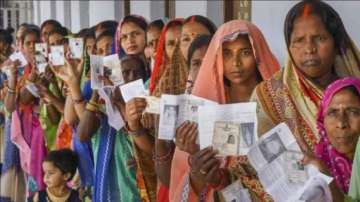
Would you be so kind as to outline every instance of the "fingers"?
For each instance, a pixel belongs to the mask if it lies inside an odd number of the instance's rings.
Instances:
[[[206,171],[207,173],[215,166],[219,164],[220,164],[218,159],[214,158],[212,158],[210,159],[203,164],[200,169],[202,171]],[[214,157],[213,155],[212,157]]]
[[[200,170],[198,169],[207,161],[214,157],[215,157],[216,153],[217,152],[213,150],[211,146],[200,151],[194,155],[193,154],[192,161],[193,162],[197,162],[194,165],[196,170]]]
[[[209,182],[215,181],[213,180],[217,178],[216,177],[218,174],[220,167],[220,163],[218,160],[217,163],[213,165],[212,164],[212,168],[211,166],[209,171],[208,169],[205,179],[208,183]]]

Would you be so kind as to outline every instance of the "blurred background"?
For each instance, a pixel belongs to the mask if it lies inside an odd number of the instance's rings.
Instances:
[[[131,14],[137,14],[141,15],[150,21],[161,18],[187,17],[196,14],[207,16],[218,26],[227,21],[234,19],[243,19],[252,21],[261,29],[277,58],[282,62],[286,56],[285,45],[283,35],[283,23],[288,9],[298,1],[231,0],[195,0],[191,1],[185,0],[115,0],[111,1],[107,0],[51,0],[0,0],[0,27],[5,28],[12,27],[16,30],[19,25],[25,22],[39,25],[44,21],[48,19],[56,19],[73,32],[77,32],[84,27],[89,27],[95,25],[101,21],[111,19],[119,20],[126,15]],[[357,45],[360,46],[360,1],[346,0],[335,1],[329,0],[327,2],[335,8],[339,13],[349,33]]]

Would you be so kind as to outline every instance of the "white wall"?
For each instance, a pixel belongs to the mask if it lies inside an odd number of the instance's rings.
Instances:
[[[51,19],[51,1],[47,0],[48,1],[39,1],[40,5],[40,12],[41,10],[40,19],[40,23],[41,23],[46,20]]]
[[[184,0],[177,0],[175,4],[175,13],[176,17],[181,17],[185,18],[192,15],[200,15],[207,16],[207,3],[209,3],[205,0],[198,0],[194,1]]]
[[[71,28],[72,32],[76,32],[80,30],[81,28],[80,17],[80,1],[78,0],[72,0],[71,3]]]
[[[92,26],[97,24],[102,21],[107,20],[115,20],[115,9],[121,9],[119,8],[115,8],[115,2],[113,1],[89,1],[89,26]]]
[[[293,5],[294,5],[299,1],[252,1],[252,19],[253,23],[259,27],[263,33],[270,47],[278,59],[281,64],[283,64],[287,55],[284,37],[283,28],[285,18],[287,13]],[[360,6],[360,1],[327,1],[339,14],[341,17],[349,34],[356,43],[360,46],[360,14],[359,10]]]
[[[64,25],[65,23],[65,17],[64,8],[65,4],[64,1],[56,1],[56,18],[60,23]]]
[[[133,14],[141,15],[142,16],[149,21],[150,19],[151,21],[151,1],[149,0],[137,0],[135,1],[130,1],[130,13]]]

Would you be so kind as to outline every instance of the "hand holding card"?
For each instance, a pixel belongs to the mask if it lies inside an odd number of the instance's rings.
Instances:
[[[121,93],[125,102],[127,102],[136,97],[142,97],[147,95],[148,94],[146,90],[145,89],[142,78],[138,80],[134,81],[121,86],[120,87]]]
[[[11,61],[14,61],[19,60],[20,62],[20,66],[23,67],[27,65],[28,63],[25,57],[21,51],[16,51],[11,55],[9,56],[11,57],[9,57]]]

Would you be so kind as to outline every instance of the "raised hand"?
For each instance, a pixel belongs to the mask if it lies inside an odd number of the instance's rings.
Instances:
[[[199,145],[195,143],[198,135],[198,130],[197,125],[196,123],[192,123],[189,121],[187,121],[182,124],[176,129],[176,139],[175,143],[177,147],[181,150],[186,152],[190,154],[193,154],[199,151]]]
[[[132,131],[136,131],[143,128],[143,127],[140,121],[141,118],[144,110],[146,106],[146,100],[143,98],[133,98],[133,99],[126,103],[126,115],[129,128]]]

